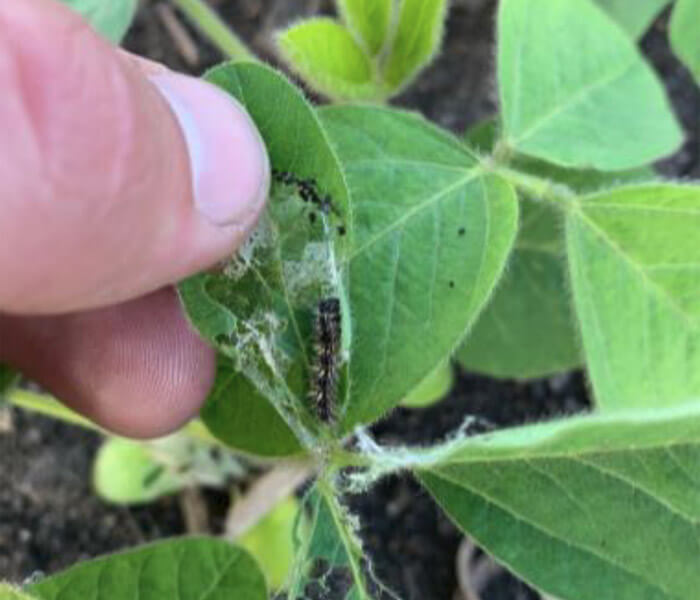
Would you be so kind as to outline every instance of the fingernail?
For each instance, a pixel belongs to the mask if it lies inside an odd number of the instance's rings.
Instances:
[[[188,149],[191,168],[194,200],[197,208],[211,223],[220,226],[238,225],[247,228],[255,222],[267,197],[270,183],[269,162],[266,149],[260,135],[251,118],[236,100],[213,85],[198,79],[173,73],[152,75],[151,79],[170,106],[181,128]]]

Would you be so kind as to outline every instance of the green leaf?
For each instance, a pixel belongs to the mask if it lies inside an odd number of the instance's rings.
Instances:
[[[523,196],[521,200],[521,220],[519,233],[505,273],[490,302],[456,355],[461,364],[468,369],[497,377],[512,378],[536,378],[577,367],[582,361],[578,334],[571,304],[562,223],[558,211],[538,198]],[[588,170],[565,169],[533,158],[517,156],[511,160],[512,166],[520,172],[567,186],[578,192],[592,191],[626,182],[649,180],[655,176],[651,169],[610,173]],[[491,150],[498,136],[496,121],[490,120],[477,125],[467,134],[467,142],[485,153]]]
[[[2,401],[4,395],[12,389],[17,383],[19,379],[19,374],[8,366],[0,364],[0,401]]]
[[[583,197],[572,206],[567,217],[566,234],[575,303],[582,330],[584,347],[590,376],[598,405],[607,410],[646,406],[660,407],[683,403],[694,397],[700,397],[700,240],[700,187],[676,184],[649,184],[627,187]]]
[[[682,134],[670,108],[662,86],[629,37],[598,8],[588,0],[550,0],[538,2],[535,11],[530,0],[504,0],[500,5],[498,21],[498,76],[506,144],[517,151],[569,167],[621,170],[643,165],[672,152],[681,142]]]
[[[261,569],[265,573],[270,589],[281,589],[286,582],[289,576],[294,563],[295,550],[293,542],[294,526],[300,510],[299,502],[293,497],[289,497],[278,505],[250,530],[243,535],[237,542],[257,560]]]
[[[482,172],[473,155],[457,140],[417,116],[380,108],[336,107],[322,110],[323,121],[340,154],[352,194],[353,247],[343,264],[348,276],[347,289],[353,321],[349,371],[350,393],[343,428],[372,421],[396,405],[453,351],[483,307],[501,274],[517,229],[517,203],[513,189],[500,178]]]
[[[452,387],[454,379],[452,367],[450,361],[446,361],[441,364],[421,382],[401,401],[401,405],[408,408],[423,408],[434,404],[442,399],[448,394]]]
[[[304,502],[305,514],[309,515],[309,523],[307,528],[305,521],[298,521],[297,528],[305,527],[306,531],[296,531],[297,557],[290,582],[288,598],[295,600],[305,598],[303,591],[312,583],[326,592],[322,597],[331,597],[329,591],[332,580],[337,579],[348,582],[347,589],[335,592],[332,597],[341,600],[372,600],[362,568],[364,558],[361,543],[358,535],[359,524],[340,502],[335,492],[327,488],[325,482],[319,482],[307,495]]]
[[[168,598],[183,600],[228,600],[234,596],[237,600],[268,600],[264,577],[253,559],[243,550],[225,542],[212,539],[180,539],[143,547],[135,550],[82,563],[29,587],[29,591],[42,600],[135,600],[161,600]]]
[[[695,597],[700,584],[700,411],[697,404],[665,411],[650,411],[614,416],[587,417],[508,430],[464,440],[457,443],[430,466],[419,467],[417,476],[454,521],[498,560],[533,585],[564,600],[641,600],[685,600]]]
[[[218,372],[215,383],[201,412],[201,417],[211,432],[228,446],[236,450],[264,457],[281,457],[301,453],[301,448],[297,439],[276,410],[245,376],[236,372],[228,359],[222,356],[219,360]]]
[[[283,56],[293,69],[316,91],[332,99],[364,100],[380,98],[383,93],[374,80],[372,63],[349,31],[340,24],[330,18],[317,18],[304,21],[280,33],[278,37],[278,43]]]
[[[500,124],[498,118],[493,117],[484,119],[471,126],[465,133],[464,138],[467,146],[483,154],[491,153],[499,138],[500,132]]]
[[[669,4],[670,0],[594,0],[598,5],[620,26],[635,40],[645,33],[653,21],[667,4]]]
[[[0,600],[37,600],[32,597],[18,589],[7,584],[0,582]]]
[[[391,89],[396,91],[404,87],[432,60],[439,49],[442,40],[448,7],[448,0],[402,0],[401,9],[390,53],[383,70],[384,78]]]
[[[119,43],[132,23],[137,7],[137,0],[60,0],[87,19],[97,31],[113,42]]]
[[[536,378],[579,366],[581,360],[574,326],[575,322],[568,297],[566,265],[559,213],[544,203],[521,197],[521,215],[518,236],[506,270],[492,298],[456,355],[457,359],[465,368],[497,377],[512,378]],[[575,171],[558,168],[547,163],[524,157],[515,157],[514,166],[527,172],[568,184],[574,177],[588,178]],[[498,123],[494,118],[476,124],[466,135],[467,144],[483,152],[491,152],[498,138]]]
[[[320,194],[329,196],[333,208],[327,214],[317,205],[304,202],[294,185],[274,184],[267,211],[250,240],[222,270],[196,276],[180,286],[181,297],[193,323],[231,362],[231,368],[242,375],[257,392],[240,405],[231,406],[246,389],[246,383],[215,387],[217,408],[205,410],[205,417],[221,438],[234,445],[249,443],[238,435],[246,422],[238,418],[246,408],[261,416],[267,413],[259,398],[269,400],[306,447],[315,444],[313,430],[318,427],[307,405],[310,370],[313,357],[311,331],[317,304],[323,297],[334,296],[344,299],[343,282],[336,264],[345,254],[354,236],[352,223],[346,218],[349,200],[344,176],[314,110],[294,86],[272,69],[256,63],[233,63],[213,69],[206,77],[241,101],[256,123],[266,144],[273,168],[304,179],[315,179]],[[271,446],[247,446],[250,451],[283,452],[290,447],[290,436],[280,427],[281,437]],[[262,438],[268,432],[257,429],[248,433]],[[339,365],[341,388],[346,367]],[[351,335],[349,321],[344,328],[345,336]]]
[[[239,323],[236,317],[229,308],[212,296],[208,289],[208,284],[212,277],[207,276],[195,275],[181,282],[178,288],[179,297],[183,306],[186,310],[187,318],[196,330],[206,339],[214,343],[226,344],[235,331]]]
[[[99,451],[94,465],[93,479],[96,490],[105,500],[118,504],[132,505],[148,503],[162,496],[174,493],[184,488],[201,485],[213,488],[226,489],[232,480],[242,478],[244,470],[236,456],[210,441],[203,441],[195,436],[192,424],[180,432],[163,438],[141,442],[116,438],[108,438]]]
[[[383,47],[388,35],[393,11],[393,0],[337,0],[338,9],[348,27],[362,39],[368,51],[373,55],[378,54]]]
[[[103,499],[116,504],[132,505],[149,503],[162,496],[174,493],[183,487],[183,481],[161,461],[156,460],[152,452],[146,444],[118,438],[109,438],[102,445],[96,457],[93,467],[93,480],[96,491]]]
[[[505,273],[492,299],[456,355],[461,364],[471,370],[497,377],[535,378],[575,368],[581,363],[574,318],[570,305],[561,222],[558,212],[546,204],[521,199],[521,227]]]
[[[696,81],[700,84],[700,35],[698,31],[700,20],[700,0],[678,0],[672,14],[670,25],[670,37],[672,48],[679,58],[683,61],[694,76]]]

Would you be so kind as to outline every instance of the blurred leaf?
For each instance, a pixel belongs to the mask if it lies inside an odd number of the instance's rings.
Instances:
[[[670,0],[594,0],[598,5],[634,39],[637,39],[645,33],[653,21],[659,14],[664,7],[669,4]]]
[[[18,589],[7,584],[0,582],[0,600],[36,600],[32,597]]]
[[[449,393],[452,387],[454,378],[452,367],[450,361],[446,361],[441,364],[420,383],[402,400],[401,405],[407,408],[423,408],[432,405],[441,400]]]
[[[295,551],[293,541],[294,527],[300,508],[299,503],[295,498],[291,497],[279,504],[257,524],[237,541],[240,546],[248,551],[258,562],[267,579],[269,587],[274,590],[278,590],[282,588],[289,576],[294,562]]]
[[[15,387],[19,380],[19,373],[18,373],[6,365],[0,364],[0,401],[2,401],[5,394]]]
[[[242,549],[214,539],[184,538],[142,547],[136,550],[111,555],[82,563],[30,586],[28,590],[41,600],[162,600],[166,599],[191,600],[230,600],[233,593],[236,600],[264,600],[268,598],[264,577],[254,560]]]
[[[677,0],[670,22],[670,37],[672,48],[679,58],[684,62],[695,78],[696,82],[700,85],[700,0]]]
[[[448,0],[402,0],[398,23],[389,55],[383,70],[384,77],[390,89],[397,90],[406,86],[434,57],[441,45],[448,8]]]
[[[349,370],[351,395],[343,424],[345,432],[358,423],[369,423],[394,407],[439,364],[445,361],[476,318],[500,276],[517,230],[517,203],[513,189],[500,178],[482,172],[474,158],[458,140],[416,116],[398,111],[365,107],[337,107],[321,110],[322,120],[339,153],[352,194],[353,248],[343,264],[348,276],[348,292],[353,325]]]
[[[538,588],[567,600],[599,600],[606,597],[618,600],[683,600],[695,597],[700,584],[698,561],[700,546],[700,414],[697,404],[668,411],[640,411],[617,416],[587,417],[512,429],[461,440],[430,466],[418,469],[417,476],[456,523],[505,566]]]
[[[531,0],[503,0],[500,4],[498,23],[498,75],[506,145],[519,152],[538,157],[563,166],[604,170],[620,170],[643,165],[671,153],[682,141],[682,132],[674,117],[662,86],[629,37],[588,0],[537,0],[535,8]]]
[[[626,187],[582,197],[567,214],[566,234],[575,303],[583,334],[583,341],[590,377],[598,404],[604,410],[668,406],[683,403],[700,396],[700,246],[700,186],[660,183]]]
[[[103,499],[116,504],[133,505],[149,503],[165,495],[171,494],[187,487],[202,486],[225,489],[235,480],[246,476],[247,472],[234,455],[217,445],[191,437],[187,429],[179,433],[149,441],[135,441],[118,438],[108,438],[98,452],[93,468],[93,481],[97,492]]]
[[[384,94],[374,79],[372,63],[349,31],[343,26],[332,19],[324,18],[308,19],[278,34],[278,43],[284,57],[293,69],[312,87],[318,92],[332,99],[346,99],[350,100],[377,99]]]
[[[165,495],[171,494],[183,488],[183,481],[160,461],[155,460],[148,446],[143,443],[117,438],[108,438],[100,448],[93,465],[93,481],[96,491],[103,499],[116,504],[132,505],[149,503]]]
[[[359,35],[371,55],[377,55],[382,48],[388,35],[393,11],[393,0],[337,0],[338,9],[348,27]]]
[[[137,0],[59,0],[85,17],[97,31],[113,42],[119,43],[132,23],[137,7]]]

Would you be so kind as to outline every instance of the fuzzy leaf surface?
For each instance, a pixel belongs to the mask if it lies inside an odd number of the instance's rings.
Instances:
[[[416,75],[423,68],[429,63],[438,51],[443,38],[444,26],[448,8],[448,0],[402,0],[401,9],[398,19],[398,25],[393,40],[391,51],[383,70],[384,78],[390,88],[395,91],[407,85]]]
[[[29,592],[41,600],[157,600],[168,598],[183,600],[268,600],[264,577],[253,559],[244,551],[223,541],[193,538],[169,541],[82,563],[29,587]]]
[[[345,429],[376,419],[397,404],[434,369],[449,356],[479,314],[501,274],[516,233],[518,213],[517,201],[512,187],[498,177],[484,173],[471,153],[457,140],[417,116],[393,110],[357,107],[338,107],[321,110],[322,119],[338,151],[345,170],[352,199],[350,218],[354,232],[353,245],[342,264],[347,271],[347,290],[353,322],[349,370],[350,396],[343,425]]]
[[[613,597],[617,600],[685,600],[695,597],[700,581],[700,414],[697,403],[665,411],[642,411],[616,416],[584,417],[502,431],[457,442],[437,461],[416,470],[419,479],[456,523],[502,563],[536,587],[563,600],[596,600]]]
[[[669,5],[670,0],[594,0],[598,5],[620,26],[634,39],[639,38],[649,27],[655,18],[668,3]]]
[[[266,213],[249,241],[222,271],[195,276],[180,285],[180,295],[192,322],[231,362],[231,369],[245,377],[250,385],[232,383],[222,389],[220,380],[215,388],[216,403],[238,404],[223,411],[205,408],[204,417],[222,439],[231,445],[266,454],[284,453],[292,446],[290,433],[280,434],[274,447],[250,447],[251,436],[266,437],[269,431],[265,422],[256,419],[256,430],[248,430],[247,438],[237,437],[251,421],[237,417],[266,413],[259,403],[269,400],[284,418],[287,426],[296,426],[295,435],[309,444],[309,427],[313,427],[313,418],[306,406],[310,364],[313,360],[311,334],[315,310],[321,298],[330,295],[344,297],[336,262],[343,254],[353,236],[352,226],[345,218],[349,201],[343,173],[314,111],[298,90],[282,76],[268,67],[251,63],[233,63],[213,69],[206,78],[233,95],[245,106],[258,126],[267,147],[273,168],[304,179],[315,179],[320,194],[329,195],[333,209],[327,216],[317,205],[304,202],[293,185],[274,184]],[[219,422],[222,416],[236,420]]]
[[[137,7],[137,0],[60,0],[87,19],[97,31],[113,42],[119,43],[132,23]]]
[[[672,14],[670,25],[670,38],[672,47],[677,56],[684,62],[695,78],[696,82],[700,85],[700,0],[678,0]]]
[[[548,205],[521,198],[521,224],[513,251],[503,277],[492,298],[456,355],[460,363],[471,370],[497,377],[535,378],[575,368],[582,362],[569,298],[564,245],[560,215]]]
[[[631,40],[599,7],[588,0],[504,0],[500,5],[498,19],[498,78],[506,144],[517,151],[567,167],[619,170],[641,166],[672,152],[681,143],[682,133],[674,117],[662,86]]]
[[[348,29],[333,19],[325,18],[316,18],[303,21],[282,32],[278,38],[278,43],[284,57],[295,71],[318,92],[332,99],[357,100],[379,98],[382,93],[373,80],[373,67],[368,57]]]
[[[583,197],[569,211],[566,224],[567,245],[576,310],[579,318],[589,373],[599,408],[606,410],[625,409],[644,406],[659,407],[681,404],[700,395],[700,187],[676,184],[648,184],[628,187]]]
[[[521,214],[518,236],[505,273],[492,298],[456,355],[461,364],[471,370],[497,377],[512,378],[536,378],[575,368],[583,362],[572,306],[561,213],[541,199],[520,194]],[[518,156],[512,160],[512,167],[522,173],[565,185],[574,191],[583,193],[622,184],[653,179],[653,170],[647,169],[610,173],[597,171],[566,169],[533,158]],[[495,120],[477,124],[467,135],[467,144],[484,152],[490,152],[499,134]]]
[[[93,464],[93,483],[98,494],[103,499],[116,504],[133,505],[150,503],[159,498],[179,491],[186,484],[183,480],[164,466],[161,462],[156,461],[146,444],[119,438],[108,438],[101,446]]]
[[[370,54],[375,55],[382,49],[389,32],[393,9],[393,0],[337,0],[338,9],[348,27],[360,36]]]

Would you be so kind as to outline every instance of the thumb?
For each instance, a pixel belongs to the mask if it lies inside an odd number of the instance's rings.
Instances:
[[[269,165],[264,145],[249,116],[230,96],[203,81],[165,71],[146,76],[138,66],[96,35],[82,19],[52,0],[2,0],[0,8],[0,170],[0,311],[24,313],[57,313],[112,304],[153,291],[212,264],[235,251],[256,223],[269,189]]]

